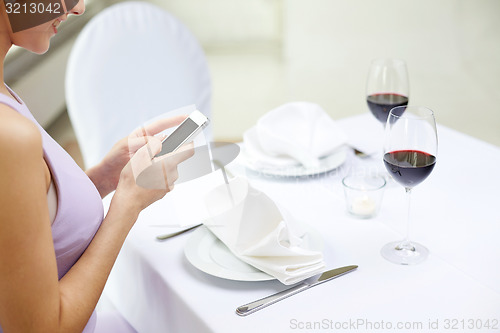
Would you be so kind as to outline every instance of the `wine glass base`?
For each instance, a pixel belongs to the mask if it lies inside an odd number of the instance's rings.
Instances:
[[[428,257],[429,251],[426,247],[418,243],[414,242],[405,242],[397,241],[386,244],[381,250],[381,255],[387,260],[391,262],[396,264],[407,265],[417,264],[423,261]]]

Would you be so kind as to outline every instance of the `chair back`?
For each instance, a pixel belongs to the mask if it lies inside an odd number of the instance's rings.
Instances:
[[[66,97],[68,113],[81,149],[86,168],[98,163],[115,143],[151,119],[170,111],[189,105],[193,105],[211,119],[211,84],[207,62],[200,44],[183,23],[163,9],[147,2],[132,2],[118,3],[107,8],[91,19],[78,36],[69,57],[66,73]]]

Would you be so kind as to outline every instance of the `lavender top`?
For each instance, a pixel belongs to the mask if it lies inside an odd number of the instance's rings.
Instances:
[[[56,141],[52,139],[34,118],[25,104],[15,93],[11,91],[17,102],[10,97],[0,93],[0,103],[7,105],[32,121],[39,127],[42,137],[44,158],[50,170],[57,191],[58,203],[55,219],[51,227],[58,270],[60,280],[76,262],[88,246],[103,220],[103,207],[101,198],[95,186],[85,173]],[[96,320],[95,310],[83,332],[88,333],[94,331]]]

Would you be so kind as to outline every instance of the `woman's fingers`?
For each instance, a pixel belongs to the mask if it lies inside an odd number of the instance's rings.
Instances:
[[[161,138],[157,138],[152,136],[142,136],[144,137],[129,136],[127,140],[128,150],[128,151],[131,156],[135,154],[140,148],[147,144],[150,139],[155,138],[161,143]]]
[[[155,162],[159,162],[166,163],[174,165],[177,165],[194,155],[194,144],[195,143],[191,142],[190,143],[182,145],[181,147],[174,152],[155,158]]]
[[[143,139],[142,147],[138,148],[135,153],[132,157],[130,161],[133,174],[135,179],[146,169],[150,167],[153,163],[153,159],[156,154],[161,151],[161,141],[157,138],[153,137],[149,137]],[[144,144],[144,139],[148,139],[146,140],[146,144]]]
[[[152,136],[157,134],[167,129],[172,127],[177,126],[189,116],[187,115],[172,116],[174,117],[164,118],[160,119],[150,124],[141,127],[135,130],[131,134],[131,136],[139,137],[148,136]]]
[[[150,189],[157,189],[172,190],[175,182],[178,178],[178,174],[177,165],[194,155],[194,144],[190,143],[181,147],[176,151],[153,159],[149,165],[143,164],[134,170],[141,170],[139,174],[134,173],[134,176],[138,185]],[[142,150],[142,147],[138,152]]]

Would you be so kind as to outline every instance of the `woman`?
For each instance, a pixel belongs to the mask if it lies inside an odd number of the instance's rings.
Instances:
[[[57,27],[70,15],[81,15],[84,11],[84,3],[74,1],[73,8],[65,8],[70,1],[61,2],[65,14],[24,30],[12,29],[13,21],[8,6],[2,1],[0,5],[0,55],[2,74],[0,92],[0,332],[94,332],[96,318],[94,310],[114,262],[127,235],[142,209],[164,196],[172,187],[177,175],[177,164],[191,156],[192,151],[186,151],[163,161],[162,178],[165,182],[164,189],[146,189],[137,185],[134,177],[152,163],[152,158],[161,148],[160,140],[152,135],[180,123],[185,117],[179,117],[162,120],[118,142],[100,164],[84,172],[74,162],[47,134],[36,122],[21,99],[3,83],[3,65],[5,56],[12,44],[40,54],[48,50],[51,37],[57,33]],[[103,217],[102,198],[116,189],[107,215]]]

